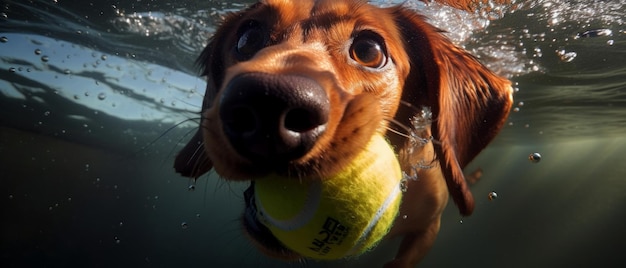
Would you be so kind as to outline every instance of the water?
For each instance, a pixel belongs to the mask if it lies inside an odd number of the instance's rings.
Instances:
[[[371,264],[378,267],[393,256],[398,241],[383,242],[379,249],[358,259],[331,263],[284,264],[260,255],[242,234],[238,220],[243,207],[242,194],[245,184],[228,183],[207,175],[194,184],[172,172],[173,157],[196,124],[205,82],[197,76],[194,61],[223,13],[241,8],[248,3],[222,3],[211,1],[148,1],[140,2],[34,1],[29,2],[1,0],[0,5],[0,193],[1,207],[0,266],[5,267],[149,267],[363,267]],[[534,0],[468,13],[433,4],[408,3],[428,15],[434,24],[451,31],[449,37],[479,57],[487,65],[516,83],[515,109],[501,135],[466,170],[483,169],[484,175],[472,188],[478,206],[470,218],[460,218],[452,205],[444,213],[441,232],[433,249],[422,263],[423,267],[483,266],[524,267],[618,267],[626,265],[621,256],[626,245],[626,232],[623,227],[626,198],[626,168],[623,163],[626,147],[626,27],[624,23],[626,1],[560,1]],[[528,160],[533,152],[542,155],[539,162]]]

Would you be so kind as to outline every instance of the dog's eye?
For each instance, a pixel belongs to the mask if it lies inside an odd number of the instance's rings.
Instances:
[[[239,37],[236,48],[238,54],[242,57],[246,59],[252,56],[261,49],[265,47],[267,43],[268,38],[265,30],[259,23],[254,21],[250,21],[243,26],[239,31],[238,35]]]
[[[387,61],[387,57],[384,44],[379,36],[373,33],[369,32],[364,34],[362,33],[355,37],[353,42],[350,48],[350,57],[358,63],[364,66],[372,68],[380,68],[384,66]]]

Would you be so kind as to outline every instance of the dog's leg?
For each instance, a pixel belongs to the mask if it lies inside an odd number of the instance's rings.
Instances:
[[[436,217],[426,229],[422,231],[406,234],[402,240],[398,251],[394,260],[387,263],[384,267],[387,268],[399,268],[414,267],[428,253],[436,238],[440,228],[440,218]]]

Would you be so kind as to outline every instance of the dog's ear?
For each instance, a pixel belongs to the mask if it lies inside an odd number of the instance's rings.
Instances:
[[[425,22],[424,18],[413,11],[398,7],[394,12],[396,22],[405,42],[404,46],[410,58],[411,69],[404,87],[402,99],[414,105],[429,106],[433,114],[432,130],[435,150],[450,193],[459,210],[462,215],[470,215],[474,207],[474,200],[469,190],[462,170],[496,135],[505,122],[512,104],[512,90],[509,81],[494,74],[467,52],[451,43],[438,29]]]
[[[201,53],[196,62],[201,71],[201,75],[206,77],[207,84],[204,96],[200,116],[211,107],[224,78],[225,70],[225,60],[226,46],[233,41],[228,38],[235,38],[233,33],[244,10],[236,13],[230,13],[226,16],[216,32],[209,40],[208,44]],[[174,163],[174,167],[177,172],[186,177],[197,178],[210,170],[213,166],[205,151],[202,130],[202,123],[200,127],[191,139],[177,155]]]

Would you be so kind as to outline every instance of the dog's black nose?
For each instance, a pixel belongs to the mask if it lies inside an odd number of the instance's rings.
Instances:
[[[220,100],[220,115],[223,125],[223,129],[231,144],[240,155],[252,161],[268,162],[273,161],[286,161],[296,159],[306,154],[325,130],[329,115],[330,103],[325,91],[317,82],[307,77],[291,75],[281,75],[262,73],[246,73],[234,77],[226,86]]]

